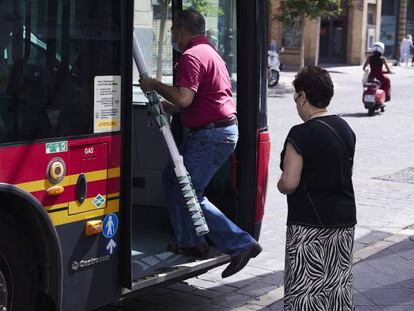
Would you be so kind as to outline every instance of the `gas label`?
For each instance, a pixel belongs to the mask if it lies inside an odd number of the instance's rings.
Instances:
[[[85,155],[92,154],[94,153],[94,148],[92,147],[88,147],[84,149],[84,151]]]

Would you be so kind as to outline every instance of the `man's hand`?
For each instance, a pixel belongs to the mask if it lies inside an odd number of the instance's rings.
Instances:
[[[144,93],[146,93],[150,92],[154,90],[153,81],[153,79],[149,77],[142,77],[139,79],[140,87]]]

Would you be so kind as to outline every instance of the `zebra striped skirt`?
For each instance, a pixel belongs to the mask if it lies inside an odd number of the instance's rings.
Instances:
[[[284,284],[285,295],[284,300],[284,309],[290,311],[343,311],[354,310],[354,298],[352,282],[352,252],[354,237],[354,228],[318,228],[295,225],[287,225]]]

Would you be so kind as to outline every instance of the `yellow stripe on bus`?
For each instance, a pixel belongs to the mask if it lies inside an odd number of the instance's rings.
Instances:
[[[90,182],[107,179],[119,177],[120,175],[120,167],[107,170],[101,170],[85,173],[86,178],[87,182]],[[35,192],[45,190],[54,185],[47,180],[43,179],[44,180],[39,180],[30,182],[22,183],[15,185],[29,192]],[[57,184],[64,187],[67,186],[71,186],[76,184],[77,179],[80,174],[72,174],[74,175],[65,176],[61,183]]]
[[[64,208],[69,206],[69,202],[65,202],[65,203],[56,204],[49,206],[45,206],[44,209],[48,211],[52,211],[57,209]],[[113,193],[107,194],[107,199],[110,199],[119,198],[120,194],[119,192],[117,192]]]
[[[107,199],[109,199],[116,198],[120,196],[120,193],[118,192],[115,193],[107,194]]]
[[[43,208],[48,211],[52,211],[58,209],[66,207],[68,207],[69,202],[65,202],[65,203],[56,204],[51,206],[47,206]]]
[[[51,213],[48,214],[51,219],[52,223],[56,226],[58,226],[70,223],[89,219],[91,218],[100,217],[110,213],[114,213],[119,212],[119,199],[115,200],[111,200],[107,202],[107,207],[103,209],[98,209],[87,212],[80,213],[72,215],[68,215],[68,210],[63,210]]]

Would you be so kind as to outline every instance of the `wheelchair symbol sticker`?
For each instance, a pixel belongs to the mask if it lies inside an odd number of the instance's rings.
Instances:
[[[105,216],[103,223],[103,228],[102,232],[105,238],[111,238],[116,234],[118,227],[118,219],[116,215],[112,213]]]

